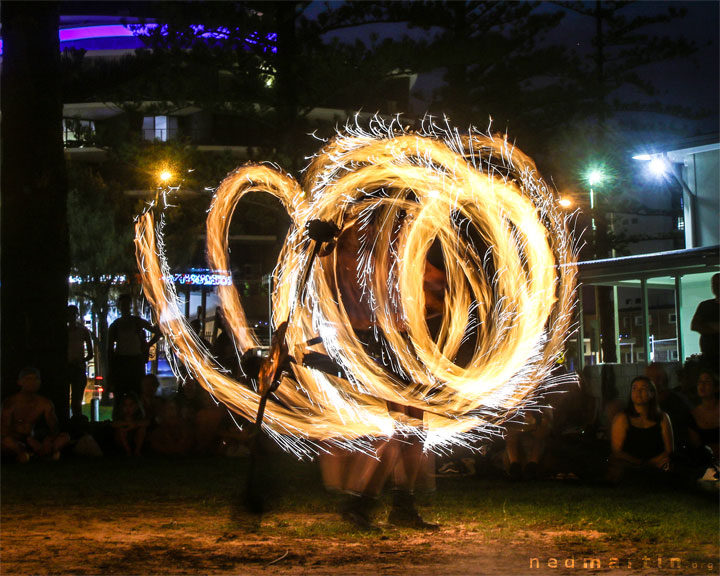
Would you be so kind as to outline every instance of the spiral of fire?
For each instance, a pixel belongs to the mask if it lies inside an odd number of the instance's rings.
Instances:
[[[322,441],[354,449],[367,449],[367,438],[390,436],[398,432],[422,435],[427,448],[436,449],[494,434],[504,421],[531,405],[546,384],[571,328],[575,285],[575,251],[566,216],[553,193],[538,176],[533,161],[502,138],[470,130],[467,134],[430,124],[416,134],[376,119],[367,130],[355,127],[337,135],[310,161],[302,183],[270,165],[246,165],[229,174],[217,190],[207,220],[207,251],[210,268],[229,272],[228,234],[233,212],[245,194],[260,191],[277,197],[293,220],[274,272],[273,324],[288,320],[286,343],[294,362],[269,401],[263,426],[284,448],[300,455],[315,452]],[[186,322],[169,275],[162,240],[150,209],[136,223],[136,251],[144,289],[174,355],[217,400],[248,420],[254,420],[260,396],[244,377],[236,380],[216,363]],[[352,265],[370,329],[381,343],[382,354],[369,354],[339,279],[340,267],[348,264],[335,249],[313,261],[306,225],[315,219],[334,223],[341,231],[355,229],[358,242]],[[239,354],[260,345],[247,322],[239,294],[232,285],[217,288]],[[309,350],[327,355],[338,368],[338,376],[302,363]],[[431,251],[442,276],[442,286],[430,295],[425,278]],[[420,422],[389,411],[388,402],[420,408],[424,415]],[[433,322],[427,320],[432,301],[440,303]]]

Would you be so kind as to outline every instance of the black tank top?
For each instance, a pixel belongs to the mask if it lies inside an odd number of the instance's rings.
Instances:
[[[706,445],[716,444],[720,442],[720,427],[708,428],[701,428],[693,416],[691,419],[691,423],[690,427],[698,434],[702,443]]]
[[[632,425],[628,419],[629,426],[623,447],[623,451],[638,459],[645,461],[650,459],[665,451],[665,448],[660,423],[656,423],[655,425],[648,428],[639,428]]]

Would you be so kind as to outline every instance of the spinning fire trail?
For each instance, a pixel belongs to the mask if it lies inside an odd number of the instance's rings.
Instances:
[[[219,186],[207,219],[207,249],[210,268],[229,272],[228,231],[234,209],[245,194],[261,191],[277,197],[293,220],[274,273],[273,325],[288,320],[285,341],[293,361],[268,400],[262,427],[284,448],[299,455],[317,452],[322,441],[352,449],[367,449],[367,437],[389,437],[398,430],[423,437],[426,448],[435,450],[495,434],[504,421],[531,406],[561,351],[571,323],[575,283],[575,255],[566,220],[552,193],[537,176],[533,162],[504,139],[471,132],[463,134],[428,123],[421,133],[406,133],[375,118],[367,132],[357,127],[337,135],[311,160],[302,185],[272,165],[250,165],[236,169]],[[256,382],[248,376],[237,380],[220,367],[186,322],[166,264],[161,235],[156,229],[151,209],[136,224],[136,251],[146,297],[154,308],[167,342],[189,373],[232,411],[254,421],[261,401]],[[360,232],[355,272],[376,333],[382,335],[383,355],[392,370],[375,361],[358,338],[338,290],[338,251],[327,250],[312,258],[314,243],[307,234],[308,223],[320,220],[346,231],[354,225]],[[430,332],[426,315],[428,300],[423,278],[432,245],[441,249],[445,278],[440,327]],[[246,319],[240,298],[233,286],[218,286],[219,296],[239,354],[260,346]],[[388,411],[388,401],[423,409],[424,421],[406,419]],[[321,370],[302,360],[311,352],[329,359],[338,371]]]

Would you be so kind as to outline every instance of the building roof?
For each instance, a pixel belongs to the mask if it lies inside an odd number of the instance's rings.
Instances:
[[[627,281],[663,277],[671,277],[708,272],[720,271],[720,245],[711,246],[607,259],[582,262],[578,263],[578,281],[585,284],[613,284]]]
[[[717,132],[703,135],[680,139],[669,140],[655,143],[634,151],[634,157],[643,156],[649,156],[666,155],[671,162],[678,163],[684,163],[685,159],[688,155],[715,150],[720,150],[720,136]]]

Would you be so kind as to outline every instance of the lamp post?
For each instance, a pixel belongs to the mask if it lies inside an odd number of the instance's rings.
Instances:
[[[605,179],[605,174],[601,168],[597,167],[593,167],[588,170],[585,177],[589,187],[590,209],[593,256],[598,259],[598,238],[595,209],[595,187],[601,184]],[[607,255],[602,253],[601,257],[605,257]]]
[[[599,343],[600,362],[605,363],[616,363],[619,356],[617,296],[617,286],[596,285],[594,290],[597,321],[593,327],[595,341]],[[608,175],[606,169],[600,165],[589,166],[584,175],[584,178],[589,187],[592,251],[593,259],[604,258],[615,255],[609,244],[608,229],[604,211],[596,212],[596,201],[595,194],[608,180]]]

